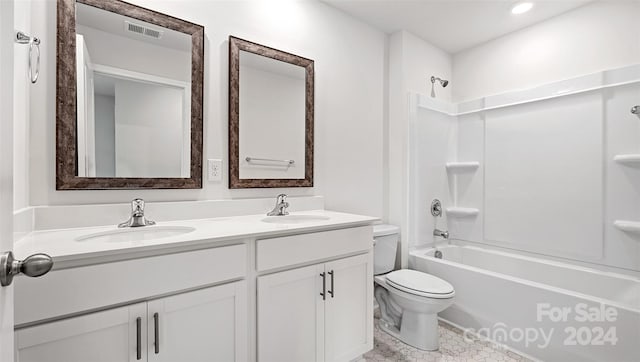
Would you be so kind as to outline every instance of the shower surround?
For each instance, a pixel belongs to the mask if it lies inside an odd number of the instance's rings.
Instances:
[[[425,95],[411,94],[409,101],[409,171],[408,184],[409,243],[413,246],[433,243],[432,231],[436,228],[449,230],[451,238],[555,258],[640,275],[640,208],[640,165],[633,156],[640,155],[640,118],[630,112],[631,107],[640,104],[640,65],[596,73],[527,90],[507,93],[458,104],[440,102]],[[445,212],[442,218],[433,218],[428,208],[434,198],[442,200]]]
[[[507,340],[505,345],[543,360],[562,352],[573,360],[588,361],[604,354],[616,360],[636,360],[633,350],[638,337],[637,323],[640,319],[640,156],[640,118],[630,110],[640,103],[640,64],[556,82],[528,90],[507,93],[458,104],[443,103],[426,95],[410,94],[409,103],[408,235],[410,268],[433,274],[450,282],[457,291],[455,303],[440,316],[462,328],[480,329],[506,325],[510,328],[554,328],[561,332],[568,326],[574,326],[586,348],[564,348],[561,341],[545,347],[533,347]],[[573,324],[540,322],[537,307],[581,309],[581,303],[592,307],[613,308],[618,312],[616,321],[585,321]],[[617,344],[606,348],[593,347],[600,331],[616,333]],[[431,216],[430,206],[433,199],[441,199],[444,212],[442,217]],[[450,242],[432,236],[435,228],[450,231]],[[442,260],[434,257],[436,249],[424,250],[434,246],[443,254]]]

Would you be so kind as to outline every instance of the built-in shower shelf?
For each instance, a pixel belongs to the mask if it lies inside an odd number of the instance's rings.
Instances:
[[[478,215],[480,209],[474,208],[454,207],[450,207],[445,209],[448,217],[456,217],[460,218],[465,217],[474,217]]]
[[[626,232],[636,233],[640,233],[640,222],[636,221],[617,220],[614,222],[614,226],[615,226],[619,229]]]
[[[470,162],[447,162],[445,165],[447,171],[458,172],[468,172],[476,170],[479,166],[479,162],[475,162],[474,161]]]
[[[639,165],[640,167],[640,154],[620,154],[622,155],[617,155],[614,157],[614,161],[618,163],[630,165]]]

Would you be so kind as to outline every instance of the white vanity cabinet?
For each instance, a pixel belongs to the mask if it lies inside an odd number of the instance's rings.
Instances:
[[[146,256],[134,255],[111,261],[92,260],[83,265],[55,269],[41,278],[15,278],[16,362],[252,362],[345,362],[353,360],[373,348],[373,237],[369,219],[340,228],[332,225],[298,232],[286,228],[256,236],[201,242],[202,249],[170,251]]]
[[[258,277],[257,286],[257,358],[258,362],[333,361],[350,361],[373,348],[373,266],[372,241],[369,227],[333,231],[265,241],[263,249],[258,241],[258,265],[277,267],[296,263],[313,254],[328,257],[339,255],[332,247],[359,249],[362,254],[274,273]],[[288,252],[285,257],[272,255],[270,247],[284,244],[297,242],[296,252]]]
[[[247,361],[247,323],[246,282],[242,281],[159,299],[149,302],[147,316],[148,334],[147,353],[149,362],[157,362],[192,361],[196,362]]]
[[[234,361],[243,362],[247,360],[247,284],[245,280],[247,271],[247,244],[232,245],[52,271],[44,278],[22,278],[16,282],[16,321],[34,326],[20,327],[16,332],[16,353],[18,362],[58,361],[62,362],[193,361],[203,362]]]
[[[124,361],[136,361],[138,317],[140,322],[141,342],[146,340],[146,326],[142,323],[146,316],[146,302],[123,307],[117,308],[51,323],[41,325],[16,331],[16,354],[18,362],[84,362],[88,361],[101,362]]]
[[[325,264],[325,271],[327,275],[327,282],[330,283],[331,277],[328,273],[333,273],[334,282],[331,286],[332,294],[328,295],[325,304],[325,342],[325,361],[350,361],[373,348],[373,252],[367,254],[333,261]]]
[[[23,329],[17,331],[17,361],[22,362],[91,362],[184,361],[245,361],[247,357],[246,335],[247,331],[246,314],[246,282],[241,281],[180,294],[151,301],[89,314]]]
[[[325,304],[320,293],[322,289],[322,281],[319,275],[325,271],[324,264],[319,264],[259,277],[257,298],[258,335],[257,333],[258,349],[257,353],[259,362],[314,361],[324,361],[324,326]]]

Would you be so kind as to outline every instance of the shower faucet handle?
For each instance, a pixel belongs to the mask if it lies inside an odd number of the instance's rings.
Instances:
[[[440,200],[436,199],[434,199],[431,204],[431,214],[435,217],[441,217],[442,215],[442,206]]]

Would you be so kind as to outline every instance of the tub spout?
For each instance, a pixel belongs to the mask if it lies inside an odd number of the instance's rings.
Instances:
[[[437,229],[436,228],[433,232],[434,237],[435,236],[439,236],[445,239],[448,239],[449,237],[449,232],[445,230],[445,231]]]

